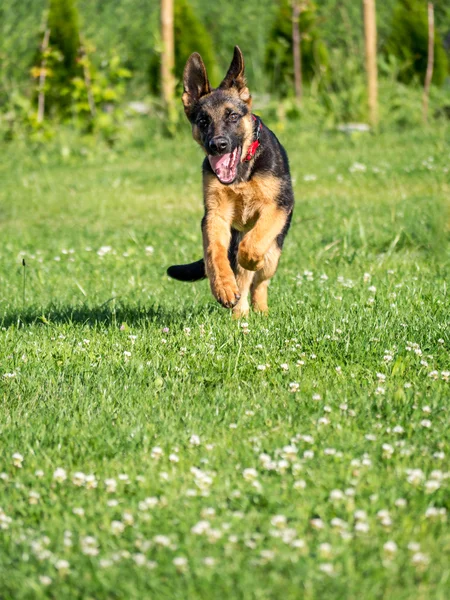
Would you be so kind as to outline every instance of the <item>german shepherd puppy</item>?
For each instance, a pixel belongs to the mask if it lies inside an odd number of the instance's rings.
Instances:
[[[285,151],[274,134],[262,122],[260,118],[252,114],[252,99],[245,80],[243,55],[236,45],[231,65],[218,89],[211,89],[203,59],[198,53],[192,53],[184,69],[182,101],[186,115],[192,126],[193,139],[203,148],[206,155],[203,165],[203,188],[205,213],[201,223],[203,238],[204,258],[191,264],[171,266],[167,271],[169,276],[181,281],[194,281],[208,277],[213,295],[222,306],[232,309],[236,318],[247,315],[249,310],[248,296],[250,291],[253,310],[268,313],[267,290],[270,280],[276,272],[284,240],[291,222],[294,200],[287,156]]]

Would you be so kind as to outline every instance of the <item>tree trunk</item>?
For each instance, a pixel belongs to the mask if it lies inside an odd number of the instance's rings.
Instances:
[[[301,102],[303,93],[302,84],[302,75],[301,52],[301,35],[299,25],[300,9],[299,0],[293,0],[292,9],[292,34],[293,54],[294,76],[294,82],[295,96],[299,103]]]
[[[428,108],[429,92],[433,74],[434,60],[434,5],[430,1],[428,4],[428,56],[427,67],[424,86],[423,99],[423,120],[426,124],[428,120]]]
[[[375,126],[378,120],[377,77],[377,51],[376,47],[377,41],[375,0],[363,0],[364,14],[365,44],[366,66],[368,89],[368,97],[369,119],[371,125]]]
[[[162,45],[161,68],[161,81],[162,97],[166,111],[169,126],[175,119],[174,96],[175,85],[174,74],[174,11],[173,0],[161,0],[161,29]]]

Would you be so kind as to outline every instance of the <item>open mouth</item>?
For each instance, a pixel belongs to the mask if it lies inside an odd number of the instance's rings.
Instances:
[[[208,157],[211,167],[218,178],[223,183],[230,183],[234,181],[236,177],[237,167],[239,163],[241,154],[241,147],[236,147],[232,152],[217,156],[209,155]]]

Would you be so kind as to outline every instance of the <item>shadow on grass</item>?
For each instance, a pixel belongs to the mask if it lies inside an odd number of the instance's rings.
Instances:
[[[130,326],[154,324],[161,327],[179,324],[201,315],[203,317],[218,311],[218,307],[212,304],[195,307],[166,307],[156,305],[150,306],[131,306],[124,304],[117,304],[113,307],[109,302],[96,306],[81,305],[77,306],[67,306],[49,305],[45,307],[32,307],[22,310],[13,310],[0,316],[0,326],[4,328],[25,326],[29,325],[76,324],[80,325],[113,327]]]

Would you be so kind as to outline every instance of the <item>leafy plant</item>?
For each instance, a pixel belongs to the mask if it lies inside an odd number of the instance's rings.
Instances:
[[[284,96],[292,94],[294,73],[293,62],[292,29],[292,6],[290,0],[281,0],[278,13],[269,35],[269,39],[266,50],[265,65],[270,78],[271,88],[279,95]],[[328,71],[328,51],[320,36],[317,20],[317,10],[315,4],[311,2],[307,2],[300,14],[299,25],[301,36],[302,77],[305,82],[320,81],[327,77]]]
[[[426,3],[418,0],[399,0],[393,14],[391,31],[384,47],[384,52],[387,57],[393,56],[399,60],[401,67],[398,72],[398,80],[404,83],[409,83],[418,78],[422,83],[426,72],[428,56],[428,23]],[[438,30],[435,30],[433,83],[438,86],[442,85],[448,73],[449,63]]]

